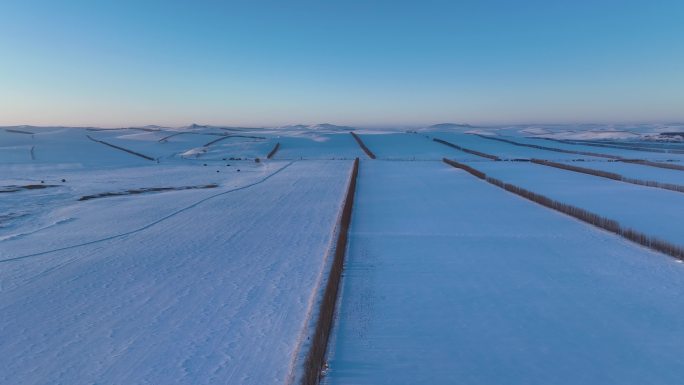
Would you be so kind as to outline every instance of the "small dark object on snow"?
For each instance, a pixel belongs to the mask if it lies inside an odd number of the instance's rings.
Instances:
[[[66,180],[65,179],[61,179],[61,182],[66,182]]]
[[[240,169],[237,169],[237,172],[240,172]]]
[[[260,162],[260,158],[256,157],[258,158],[255,158],[255,162],[258,163]]]
[[[224,158],[222,158],[223,161],[224,159],[224,161],[228,159]]]
[[[207,166],[206,162],[205,164],[204,162],[203,166]]]
[[[218,173],[221,171],[217,170],[215,171]]]
[[[42,184],[44,184],[44,181],[42,180],[39,182]]]

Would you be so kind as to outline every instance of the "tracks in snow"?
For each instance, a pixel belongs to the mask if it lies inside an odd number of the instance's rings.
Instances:
[[[119,238],[137,233],[146,230],[179,214],[194,208],[205,202],[220,196],[225,195],[237,191],[243,190],[263,183],[272,177],[276,175],[294,163],[295,162],[291,162],[257,181],[244,186],[228,190],[212,195],[171,213],[148,224],[129,231],[106,237],[95,240],[63,247],[11,258],[0,260],[0,263],[12,262],[49,254],[55,252],[73,249],[102,242]]]

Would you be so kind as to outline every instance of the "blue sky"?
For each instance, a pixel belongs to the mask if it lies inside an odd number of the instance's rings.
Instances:
[[[684,121],[684,1],[582,1],[529,0],[415,1],[273,1],[147,1],[3,0],[0,4],[0,124],[49,124],[114,126],[140,124],[182,125],[192,123],[251,125],[277,125],[295,123],[329,123],[377,126],[430,124],[444,121],[488,124],[548,122],[651,122]]]

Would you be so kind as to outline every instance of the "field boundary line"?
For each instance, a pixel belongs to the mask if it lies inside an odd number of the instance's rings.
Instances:
[[[326,355],[336,309],[348,243],[350,227],[359,170],[359,157],[354,161],[347,189],[336,229],[337,236],[334,242],[334,250],[333,257],[329,264],[326,280],[321,283],[323,288],[316,297],[317,303],[311,317],[316,322],[308,327],[314,332],[307,339],[308,343],[303,347],[308,350],[303,355],[303,367],[295,367],[289,383],[296,383],[302,385],[317,385],[320,380],[325,363]]]
[[[252,136],[246,135],[242,135],[226,134],[224,135],[217,135],[220,136],[220,137],[205,144],[203,147],[208,147],[214,144],[227,139],[230,138],[236,138],[241,137],[241,138],[262,139],[267,139],[264,137]]]
[[[471,134],[483,138],[503,142],[518,146],[532,148],[563,153],[597,157],[605,158],[627,163],[631,163],[658,168],[669,169],[681,171],[684,171],[684,166],[676,164],[657,162],[641,159],[632,159],[624,158],[619,156],[599,153],[580,151],[567,150],[553,147],[522,143],[507,139],[485,135],[477,134]]]
[[[578,207],[563,203],[525,189],[488,176],[483,172],[464,164],[445,158],[444,157],[443,162],[453,167],[461,169],[480,179],[514,194],[553,210],[562,213],[596,227],[610,232],[620,236],[632,242],[650,249],[670,256],[676,259],[684,261],[684,248],[653,236],[642,233],[630,228],[623,227],[618,221],[607,218]]]
[[[433,141],[454,148],[463,152],[467,153],[492,160],[497,161],[501,161],[501,158],[495,155],[489,154],[482,152],[466,148],[450,142],[437,138],[433,138]]]
[[[532,148],[550,151],[579,155],[599,157],[616,160],[622,159],[621,157],[612,155],[597,153],[581,151],[577,151],[561,149],[557,148],[538,145],[522,143],[507,139],[485,135],[477,134],[471,134],[484,139],[499,141],[517,146]]]
[[[582,167],[561,163],[545,160],[532,158],[530,162],[540,165],[576,172],[609,179],[622,182],[647,187],[662,189],[677,192],[684,193],[684,185],[680,185],[655,181],[626,177],[620,174],[589,168]]]
[[[625,143],[626,144],[618,144],[614,142],[598,143],[594,141],[578,140],[562,140],[551,138],[532,138],[535,139],[544,140],[573,145],[583,145],[595,147],[611,148],[654,153],[661,153],[684,154],[684,150],[650,147],[642,147],[637,145]]]
[[[89,135],[86,135],[87,138],[95,142],[97,142],[116,149],[123,151],[142,158],[149,160],[154,161],[155,159],[149,156],[139,153],[135,151],[131,150],[100,140],[94,138]]]
[[[12,133],[17,133],[22,134],[33,135],[36,133],[32,132],[26,131],[23,130],[6,128],[5,131]]]
[[[357,143],[370,159],[376,159],[376,155],[367,147],[360,137],[354,132],[350,132],[350,133]]]
[[[272,159],[272,158],[278,151],[280,147],[280,142],[277,142],[271,151],[268,153],[267,158],[268,159]]]

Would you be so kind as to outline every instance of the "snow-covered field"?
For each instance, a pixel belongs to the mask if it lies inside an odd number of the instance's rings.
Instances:
[[[396,167],[394,162],[365,162],[361,168],[338,321],[331,350],[325,384],[636,384],[677,384],[684,372],[684,359],[681,355],[684,344],[682,265],[665,256],[653,253],[522,199],[476,179],[462,171],[431,162],[415,162]]]
[[[324,384],[437,383],[498,384],[677,384],[684,374],[684,312],[684,264],[503,191],[441,162],[444,157],[464,162],[502,180],[616,220],[639,231],[684,247],[680,223],[684,194],[620,182],[524,162],[496,162],[432,141],[436,137],[469,149],[511,159],[538,158],[608,171],[643,180],[684,185],[684,171],[610,161],[604,158],[535,149],[483,138],[474,133],[553,147],[684,164],[684,155],[549,141],[539,138],[674,149],[679,145],[671,134],[684,126],[536,126],[476,127],[446,124],[412,130],[374,130],[324,125],[265,128],[193,126],[174,128],[152,126],[117,129],[19,126],[0,129],[0,384],[297,384],[330,260],[353,159],[361,159],[347,258]],[[378,159],[369,159],[349,133],[354,130]],[[278,143],[279,149],[271,159],[265,159]]]
[[[588,161],[602,161],[606,159],[589,156],[549,151],[527,147],[516,146],[508,143],[486,139],[475,135],[470,135],[458,132],[436,132],[430,134],[431,137],[438,138],[469,149],[497,156],[503,159],[522,159],[537,158],[558,161],[567,161],[581,159]],[[461,156],[460,155],[461,160],[469,160]],[[457,157],[449,157],[455,159],[460,159]],[[515,140],[520,140],[516,137]],[[482,160],[482,158],[477,159]]]
[[[625,226],[679,245],[684,246],[684,231],[680,225],[684,214],[684,193],[629,184],[589,175],[567,171],[526,162],[471,162],[470,164],[490,176],[565,203],[585,209],[608,218],[616,220]]]
[[[459,156],[463,154],[469,159],[477,159],[477,157],[468,154],[464,154],[435,142],[421,134],[392,133],[386,134],[372,134],[360,135],[363,141],[376,156],[381,159],[394,160],[439,160],[445,156]]]

